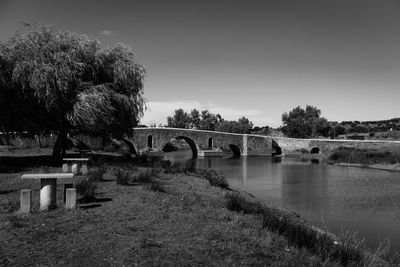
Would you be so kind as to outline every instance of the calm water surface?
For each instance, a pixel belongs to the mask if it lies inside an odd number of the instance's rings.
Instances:
[[[400,251],[400,172],[383,171],[360,168],[332,166],[321,163],[314,163],[296,158],[284,158],[280,159],[268,158],[197,158],[194,163],[199,168],[212,168],[222,172],[227,178],[231,186],[244,190],[269,204],[282,206],[299,214],[305,219],[316,225],[326,227],[335,233],[339,233],[343,230],[356,231],[365,238],[369,247],[376,248],[378,243],[387,237],[391,239],[392,251]],[[189,160],[192,152],[186,153],[167,153],[166,158],[176,162]]]

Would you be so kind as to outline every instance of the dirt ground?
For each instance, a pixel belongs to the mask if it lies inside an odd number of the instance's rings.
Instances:
[[[42,168],[38,167],[15,172],[0,173],[0,266],[24,266],[28,265],[47,266],[161,266],[238,266],[245,265],[278,266],[331,266],[328,262],[324,265],[319,259],[304,251],[289,246],[284,239],[262,228],[262,217],[230,211],[225,208],[225,190],[211,186],[204,180],[194,176],[183,174],[168,174],[160,173],[156,175],[165,192],[152,191],[147,185],[125,186],[115,183],[115,177],[109,170],[104,177],[108,181],[98,182],[95,201],[82,205],[75,210],[66,210],[62,208],[62,181],[58,182],[58,209],[47,212],[38,212],[39,194],[39,181],[23,181],[21,177],[22,173],[36,173],[44,171],[61,172],[61,168]],[[22,188],[32,188],[36,211],[26,216],[16,215],[15,211],[18,207],[19,193]]]

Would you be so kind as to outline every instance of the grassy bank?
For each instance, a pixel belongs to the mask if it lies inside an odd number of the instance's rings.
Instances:
[[[344,147],[340,147],[334,151],[331,155],[328,156],[328,160],[333,163],[362,164],[360,165],[368,166],[376,164],[396,164],[400,163],[400,149],[392,147],[387,146],[383,146],[379,148],[362,148]]]
[[[343,264],[351,264],[355,266],[373,263],[375,259],[365,260],[364,255],[357,250],[351,250],[354,244],[338,244],[331,236],[311,228],[304,222],[292,214],[264,206],[248,195],[231,189],[223,176],[213,171],[207,170],[191,172],[186,168],[167,165],[162,168],[147,168],[121,164],[108,165],[103,163],[100,167],[91,169],[90,180],[85,177],[78,178],[75,183],[81,194],[80,204],[77,210],[70,211],[59,209],[49,212],[34,212],[28,216],[19,216],[14,213],[18,208],[19,191],[24,188],[33,188],[36,210],[38,206],[39,181],[20,180],[21,173],[12,172],[0,174],[0,264],[15,266],[35,264],[52,265],[114,266],[131,265],[258,265],[281,266],[339,266]],[[23,171],[28,172],[61,171],[53,168],[31,168]],[[58,185],[58,202],[62,203],[62,186]]]

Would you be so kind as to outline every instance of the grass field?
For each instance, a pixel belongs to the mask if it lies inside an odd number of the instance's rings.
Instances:
[[[66,210],[62,208],[62,180],[58,184],[58,209],[48,212],[38,212],[39,200],[39,181],[21,180],[21,173],[60,172],[61,167],[36,167],[12,168],[5,172],[0,173],[0,265],[15,266],[30,265],[133,266],[165,265],[176,266],[223,266],[227,265],[298,266],[340,266],[340,257],[330,257],[323,246],[332,241],[321,238],[295,216],[262,205],[249,195],[233,191],[229,187],[224,177],[212,171],[206,171],[194,173],[182,173],[182,169],[171,167],[165,169],[157,168],[146,168],[123,163],[101,164],[91,176],[95,185],[94,196],[81,199],[77,210]],[[25,216],[15,214],[19,206],[19,191],[24,188],[33,188],[34,212]],[[82,181],[87,181],[87,177],[77,177],[75,183],[78,189]],[[315,243],[312,238],[323,240]],[[355,261],[353,267],[358,265]]]

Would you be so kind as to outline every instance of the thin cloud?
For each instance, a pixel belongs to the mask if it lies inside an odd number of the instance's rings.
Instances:
[[[111,30],[103,30],[100,34],[105,36],[109,36],[113,34],[113,31]]]
[[[264,115],[261,111],[253,109],[239,109],[234,107],[224,106],[219,105],[214,103],[201,103],[197,101],[175,101],[167,102],[153,101],[148,102],[148,109],[145,113],[140,123],[147,125],[151,125],[156,124],[157,126],[161,124],[166,126],[167,122],[167,117],[173,115],[176,109],[181,108],[189,113],[193,109],[203,110],[207,109],[212,113],[219,114],[226,120],[237,120],[243,116],[247,117],[256,126],[263,126],[268,125],[274,127],[279,126],[279,122],[276,122]]]

